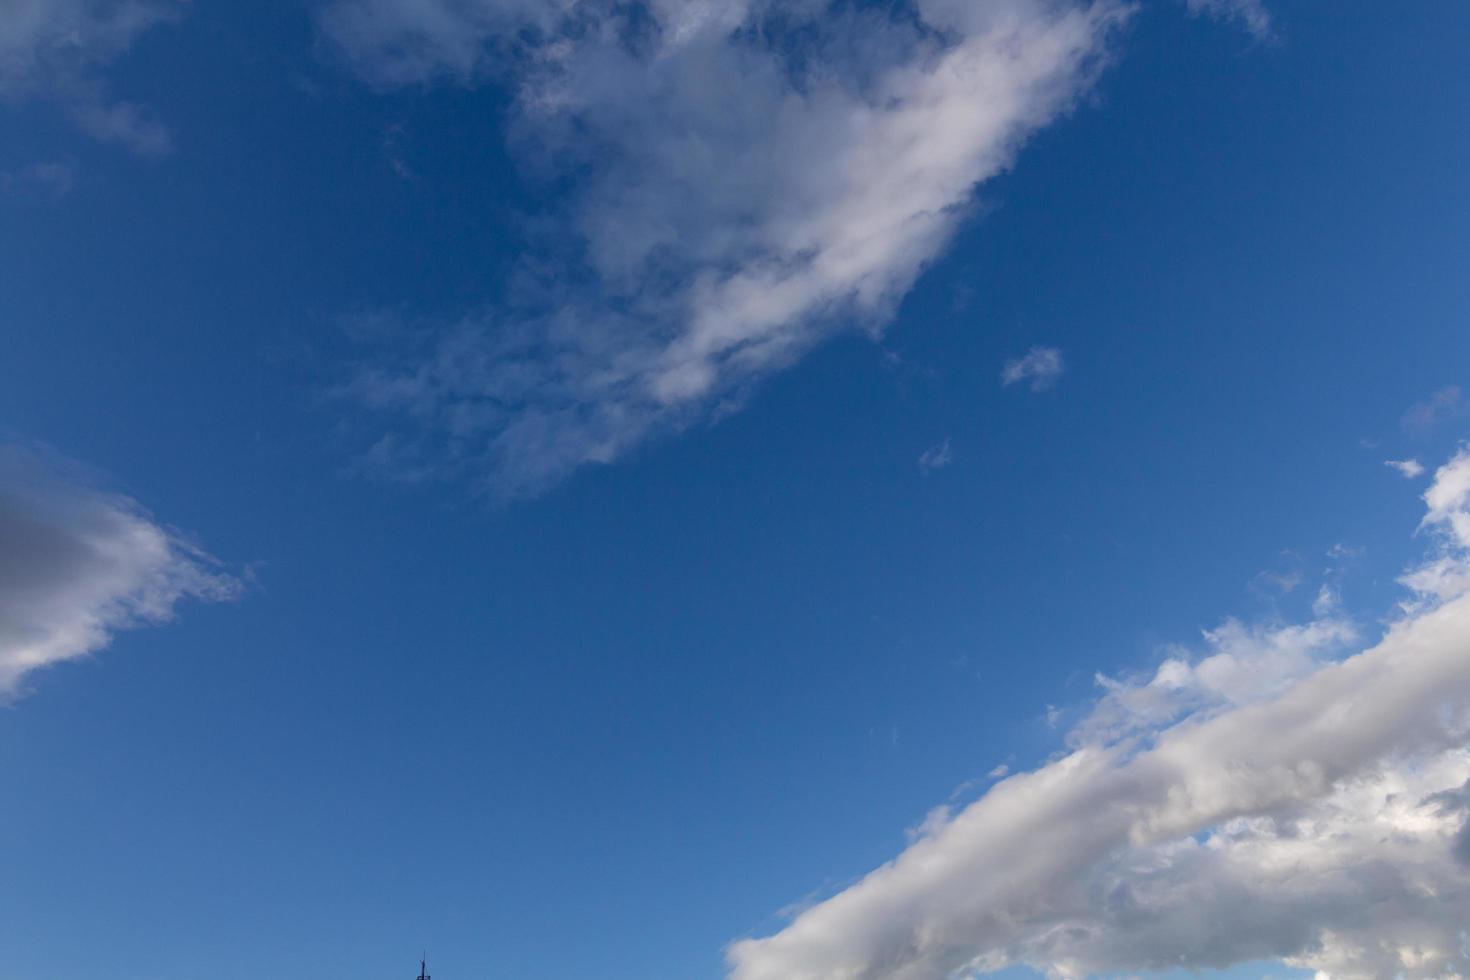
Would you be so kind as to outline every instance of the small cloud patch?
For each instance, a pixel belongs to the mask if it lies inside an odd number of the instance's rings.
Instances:
[[[947,467],[953,462],[953,456],[950,439],[946,439],[924,451],[917,460],[920,471],[925,475]]]
[[[1040,392],[1051,389],[1066,370],[1061,350],[1053,347],[1037,346],[1021,357],[1008,361],[1002,372],[1002,384],[1007,387],[1020,383],[1028,383],[1031,391]]]

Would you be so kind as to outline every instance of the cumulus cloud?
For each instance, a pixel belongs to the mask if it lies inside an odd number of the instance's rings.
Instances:
[[[140,154],[154,156],[168,152],[172,143],[167,130],[144,105],[109,99],[97,71],[127,50],[145,30],[177,16],[183,0],[7,0],[0,21],[0,101],[40,98],[60,104],[82,130],[97,139],[120,144]]]
[[[953,462],[953,456],[950,441],[948,438],[924,451],[918,458],[918,465],[921,471],[925,474],[947,467]]]
[[[1023,356],[1007,362],[1002,372],[1002,385],[1007,386],[1028,381],[1030,389],[1036,393],[1052,388],[1066,369],[1060,350],[1051,347],[1035,346]]]
[[[1356,626],[1334,613],[1302,625],[1247,626],[1234,621],[1206,634],[1201,654],[1174,651],[1151,676],[1131,680],[1099,679],[1104,695],[1070,737],[1067,752],[1037,770],[1009,776],[960,812],[931,814],[918,838],[898,858],[799,916],[774,936],[735,942],[728,951],[734,980],[940,980],[1027,964],[1059,977],[1178,968],[1210,968],[1270,958],[1341,980],[1456,978],[1470,970],[1465,931],[1470,912],[1470,567],[1470,454],[1467,448],[1435,473],[1423,527],[1433,540],[1428,564],[1459,575],[1436,574],[1405,613],[1365,647]]]
[[[1401,460],[1386,460],[1385,465],[1395,470],[1407,479],[1415,479],[1424,473],[1424,467],[1418,460],[1413,458]]]
[[[922,270],[948,243],[980,184],[1009,167],[1030,135],[1069,110],[1090,87],[1129,8],[1112,0],[1014,0],[983,4],[937,0],[836,10],[827,4],[666,0],[630,5],[601,0],[338,0],[323,13],[323,29],[347,62],[376,85],[400,85],[448,78],[467,84],[497,72],[517,88],[516,145],[539,160],[562,160],[579,178],[549,243],[523,270],[523,287],[494,310],[428,329],[406,329],[397,344],[373,352],[345,392],[382,413],[394,459],[478,473],[496,493],[534,493],[584,463],[611,461],[648,438],[736,408],[752,386],[838,330],[879,332]]]
[[[158,523],[132,499],[98,490],[71,468],[13,446],[0,446],[0,699],[16,696],[23,678],[32,671],[101,650],[118,631],[171,620],[177,603],[187,598],[215,601],[234,598],[241,589],[239,581],[221,570],[213,559],[177,532]]]

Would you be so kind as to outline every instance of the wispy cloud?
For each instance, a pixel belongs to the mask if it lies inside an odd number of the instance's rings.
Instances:
[[[0,192],[22,195],[38,195],[50,198],[58,198],[70,193],[76,178],[76,165],[69,161],[54,161],[33,164],[22,168],[16,172],[0,171]]]
[[[1007,362],[1002,372],[1002,384],[1006,386],[1026,382],[1033,392],[1047,391],[1054,386],[1065,370],[1065,364],[1060,350],[1052,347],[1036,346],[1023,356]]]
[[[932,472],[949,466],[953,460],[950,440],[948,438],[924,451],[918,458],[918,465],[921,471],[926,475]]]
[[[1273,36],[1273,19],[1263,0],[1187,0],[1188,11],[1197,16],[1208,16],[1237,23],[1258,39],[1266,40]]]
[[[1395,470],[1408,479],[1415,479],[1424,473],[1424,468],[1418,460],[1410,458],[1402,460],[1386,460],[1385,465]]]
[[[0,698],[14,697],[29,672],[103,649],[117,631],[170,620],[178,603],[184,599],[223,600],[238,596],[242,585],[186,537],[157,522],[132,499],[95,489],[75,468],[15,446],[0,446],[0,591]]]
[[[1409,610],[1364,649],[1357,627],[1329,603],[1316,620],[1292,625],[1228,622],[1205,635],[1202,652],[1172,650],[1157,670],[1139,679],[1098,678],[1104,695],[1068,736],[1069,752],[1034,771],[1010,775],[963,811],[930,814],[922,836],[893,861],[803,914],[770,938],[737,941],[729,948],[732,980],[941,980],[1023,963],[1065,978],[1149,970],[1210,968],[1269,958],[1343,979],[1394,976],[1415,980],[1466,974],[1464,923],[1470,919],[1470,750],[1470,453],[1467,448],[1438,471],[1427,494],[1424,526],[1435,539],[1431,557],[1408,573]]]
[[[110,98],[98,70],[127,50],[141,33],[180,14],[184,0],[7,0],[0,15],[0,102],[42,98],[61,106],[81,130],[101,141],[118,143],[142,155],[158,157],[171,149],[170,133],[145,106]]]
[[[1275,567],[1262,570],[1252,580],[1251,587],[1259,593],[1267,595],[1283,596],[1288,595],[1301,585],[1305,577],[1305,570],[1299,556],[1290,551],[1281,551]]]
[[[88,98],[74,103],[70,108],[73,121],[84,133],[100,142],[117,144],[141,156],[160,157],[167,155],[174,147],[171,131],[146,106],[124,101],[106,102],[98,98]]]
[[[1413,405],[1401,418],[1401,427],[1411,434],[1424,435],[1444,421],[1456,419],[1462,417],[1470,407],[1465,403],[1460,386],[1450,385],[1437,390],[1426,399]]]
[[[375,408],[398,444],[455,472],[474,471],[497,495],[533,494],[582,464],[609,461],[648,439],[737,407],[753,386],[838,330],[881,331],[898,302],[963,221],[976,186],[1008,168],[1029,136],[1070,109],[1095,79],[1128,8],[1111,0],[1017,0],[998,5],[926,0],[899,9],[673,0],[631,7],[606,0],[433,3],[416,0],[337,0],[323,13],[323,30],[347,62],[375,85],[404,85],[448,78],[471,84],[497,70],[519,90],[516,146],[538,160],[570,160],[581,180],[522,279],[531,284],[487,313],[472,312],[373,356],[347,389]]]

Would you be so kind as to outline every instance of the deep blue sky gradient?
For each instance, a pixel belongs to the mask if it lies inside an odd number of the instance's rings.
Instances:
[[[175,625],[121,635],[101,656],[33,677],[33,695],[0,712],[0,978],[400,977],[427,944],[435,974],[454,977],[717,977],[725,941],[777,926],[776,910],[815,891],[826,893],[895,854],[926,810],[999,763],[1034,765],[1062,744],[1043,716],[1089,699],[1093,673],[1143,669],[1223,618],[1301,614],[1313,589],[1278,597],[1252,583],[1260,572],[1300,564],[1310,580],[1338,541],[1364,550],[1343,584],[1351,608],[1385,611],[1420,511],[1415,488],[1381,465],[1386,457],[1442,458],[1465,427],[1406,432],[1400,417],[1439,387],[1470,384],[1469,6],[1276,3],[1281,42],[1268,45],[1164,2],[1143,8],[1091,102],[1036,137],[904,304],[882,343],[845,336],[759,388],[743,411],[580,474],[536,500],[495,509],[455,486],[389,486],[354,472],[344,404],[330,396],[357,354],[342,319],[380,308],[433,318],[494,301],[550,188],[516,167],[503,130],[506,94],[491,88],[371,92],[330,61],[297,4],[207,5],[144,37],[108,75],[112,90],[155,107],[176,133],[177,151],[155,163],[82,140],[41,103],[0,109],[0,171],[60,157],[77,163],[69,195],[0,197],[0,425],[78,457],[256,582],[241,603],[187,609]],[[1001,364],[1037,343],[1061,347],[1070,368],[1053,392],[1000,387]],[[914,460],[947,437],[955,462],[925,477]]]

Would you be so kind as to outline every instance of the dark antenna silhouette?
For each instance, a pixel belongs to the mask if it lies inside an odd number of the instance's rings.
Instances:
[[[431,979],[426,970],[426,953],[421,959],[421,969],[420,974],[417,980],[431,980]]]

